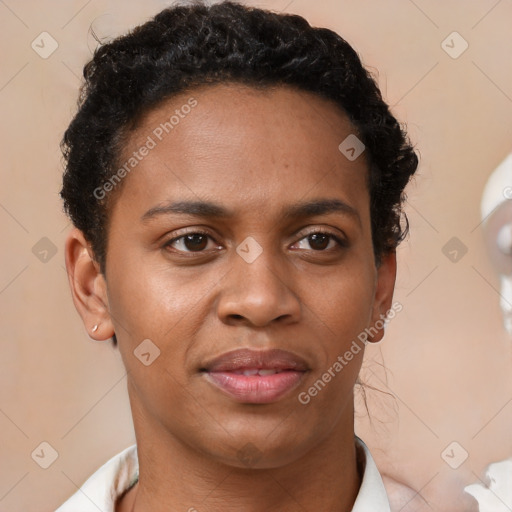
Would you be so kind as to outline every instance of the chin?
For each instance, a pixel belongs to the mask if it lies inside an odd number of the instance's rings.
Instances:
[[[259,435],[247,435],[231,436],[225,440],[216,442],[212,441],[213,446],[221,446],[225,448],[221,451],[209,449],[207,452],[209,456],[228,466],[245,469],[270,469],[282,467],[293,463],[314,447],[315,443],[311,442],[296,440],[290,435],[287,436],[283,435],[281,439],[273,438],[270,442],[267,436],[260,431]]]

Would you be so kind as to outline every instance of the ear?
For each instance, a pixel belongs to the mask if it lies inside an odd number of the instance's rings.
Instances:
[[[65,249],[65,262],[74,304],[79,314],[90,337],[98,341],[110,339],[115,334],[109,311],[106,281],[94,256],[91,246],[79,229],[74,228],[66,238]],[[93,332],[93,327],[98,326]]]
[[[369,330],[371,334],[368,339],[369,342],[378,342],[384,337],[384,322],[387,313],[391,308],[396,276],[396,252],[393,251],[382,255],[380,264],[377,268],[376,284],[371,323]]]

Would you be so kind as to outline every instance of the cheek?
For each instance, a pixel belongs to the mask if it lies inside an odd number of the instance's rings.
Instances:
[[[374,297],[374,268],[370,263],[366,265],[358,264],[354,265],[350,264],[341,266],[326,279],[319,280],[317,285],[310,285],[309,297],[307,306],[332,335],[333,345],[331,349],[343,350],[345,344],[355,337],[369,325]]]
[[[108,281],[110,310],[115,324],[119,327],[126,337],[131,338],[133,343],[141,339],[150,338],[160,345],[164,346],[167,339],[173,338],[172,332],[185,328],[191,312],[200,304],[201,298],[206,292],[206,285],[202,285],[200,281],[187,282],[168,266],[135,265],[125,264],[124,268],[120,266]]]
[[[187,389],[190,384],[187,369],[187,355],[198,329],[197,318],[205,315],[201,310],[201,299],[207,292],[206,282],[191,281],[187,284],[167,266],[136,265],[124,260],[124,267],[112,272],[109,287],[110,308],[119,344],[119,349],[126,369],[130,375],[129,382],[138,403],[143,403],[151,415],[165,417],[166,424],[174,424],[175,429],[180,429],[179,418],[185,415],[185,410],[194,408],[182,397],[187,396]],[[173,407],[167,407],[171,402]]]
[[[310,328],[316,347],[315,351],[320,364],[311,374],[303,399],[312,401],[310,411],[314,410],[323,411],[333,419],[338,418],[344,408],[352,399],[352,390],[358,375],[364,354],[364,344],[360,337],[370,323],[374,290],[374,269],[371,259],[358,258],[347,258],[347,264],[341,266],[326,279],[310,281],[306,296]]]
[[[126,260],[111,275],[108,283],[110,309],[119,343],[119,347],[126,369],[133,374],[134,381],[145,394],[150,393],[156,400],[161,393],[168,398],[177,390],[188,385],[189,367],[188,355],[197,342],[198,334],[208,315],[208,293],[218,278],[218,274],[213,275],[205,273],[192,279],[183,269],[173,269],[166,263],[152,264]],[[135,356],[150,352],[146,359],[154,360],[148,367],[144,365],[145,360]]]

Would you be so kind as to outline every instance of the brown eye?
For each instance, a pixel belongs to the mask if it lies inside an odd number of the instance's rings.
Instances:
[[[192,234],[184,236],[184,245],[188,250],[193,251],[197,251],[201,250],[205,248],[207,244],[207,236],[200,234]]]
[[[347,247],[347,243],[339,237],[329,232],[318,231],[309,234],[302,238],[298,243],[299,248],[308,250],[319,251],[333,250]]]
[[[211,238],[208,234],[199,232],[193,232],[195,233],[190,233],[174,238],[165,244],[165,246],[170,248],[177,252],[201,252],[207,248],[209,240]]]
[[[331,237],[329,235],[321,233],[314,233],[316,234],[309,235],[308,238],[311,247],[315,250],[324,250],[328,245]]]

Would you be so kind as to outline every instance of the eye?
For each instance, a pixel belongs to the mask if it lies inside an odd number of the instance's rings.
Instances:
[[[347,247],[347,242],[338,236],[326,231],[315,231],[308,234],[297,243],[300,249],[303,249],[317,251],[323,251],[335,249],[336,247],[341,248]]]
[[[192,253],[197,252],[204,252],[208,245],[209,241],[214,242],[213,238],[207,233],[203,232],[191,232],[177,237],[173,238],[164,244],[164,248],[169,248],[176,252]],[[218,248],[219,244],[213,246]]]
[[[172,238],[164,244],[164,248],[172,252],[183,253],[202,253],[206,252],[210,249],[221,248],[209,233],[200,231],[194,231]],[[340,237],[328,231],[315,231],[309,233],[297,242],[296,246],[301,249],[318,252],[330,252],[333,250],[340,249],[348,246],[348,243]]]

